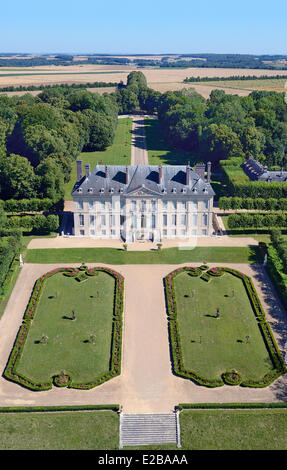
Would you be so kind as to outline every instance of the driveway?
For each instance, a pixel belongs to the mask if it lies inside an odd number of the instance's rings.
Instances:
[[[54,388],[50,391],[32,392],[0,377],[0,406],[38,405],[105,404],[111,403],[122,404],[124,413],[159,413],[172,411],[177,403],[190,402],[265,402],[287,400],[287,379],[286,375],[267,388],[257,389],[224,386],[216,389],[210,389],[198,386],[192,382],[173,375],[171,367],[168,336],[168,324],[166,314],[163,284],[163,277],[177,267],[174,265],[122,265],[113,267],[125,277],[125,301],[122,368],[121,375],[91,390],[86,391]],[[44,273],[63,264],[52,265],[24,264],[4,313],[0,321],[0,367],[3,372],[20,325],[35,280]],[[280,350],[284,350],[287,335],[286,314],[279,302],[267,276],[262,267],[257,265],[220,264],[239,269],[252,277],[279,346]]]

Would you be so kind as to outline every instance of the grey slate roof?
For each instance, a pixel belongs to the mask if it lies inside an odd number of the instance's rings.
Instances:
[[[204,181],[190,167],[190,184],[186,186],[186,175],[187,167],[179,165],[169,166],[162,166],[162,176],[161,183],[159,183],[159,166],[144,165],[130,166],[97,165],[90,173],[88,177],[84,175],[82,179],[75,184],[72,192],[72,196],[95,196],[108,195],[112,194],[116,195],[120,194],[124,196],[130,195],[135,191],[143,188],[148,192],[153,193],[158,196],[175,196],[180,194],[185,195],[196,195],[205,196],[209,198],[215,194],[210,184]],[[126,184],[126,168],[128,172],[128,184]],[[108,176],[106,178],[106,167]]]
[[[243,163],[242,167],[251,180],[263,181],[270,182],[287,182],[287,171],[268,171],[268,167],[264,166],[257,161],[251,158],[250,158],[245,162]]]

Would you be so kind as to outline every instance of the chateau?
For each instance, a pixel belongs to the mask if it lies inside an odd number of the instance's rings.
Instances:
[[[186,239],[197,236],[210,236],[213,232],[213,202],[214,192],[210,184],[211,164],[207,163],[207,178],[205,182],[205,164],[197,164],[194,171],[189,165],[163,166],[140,165],[136,166],[113,166],[97,164],[91,172],[90,165],[85,165],[85,173],[83,174],[81,161],[77,161],[77,181],[72,192],[74,203],[74,235],[78,237],[111,238],[120,239],[128,243],[138,240],[149,240],[155,242],[173,238]]]

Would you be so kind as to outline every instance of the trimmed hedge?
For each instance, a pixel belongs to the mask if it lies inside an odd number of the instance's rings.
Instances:
[[[210,380],[184,368],[183,363],[183,357],[180,339],[179,329],[177,319],[177,310],[175,296],[174,279],[180,272],[187,272],[193,276],[199,276],[203,277],[202,271],[197,268],[187,267],[183,267],[175,270],[166,276],[164,280],[167,309],[169,320],[169,331],[171,347],[173,368],[174,373],[178,376],[192,380],[196,383],[208,387],[217,387],[225,384],[232,385],[239,385],[243,387],[265,387],[269,385],[281,375],[287,372],[286,366],[280,353],[270,328],[266,320],[264,311],[252,281],[250,277],[236,270],[225,267],[219,267],[213,268],[204,274],[209,275],[209,281],[214,276],[219,276],[225,273],[229,273],[241,279],[243,283],[250,301],[252,308],[257,319],[260,330],[273,365],[273,370],[259,380],[255,381],[247,380],[243,382],[239,374],[234,371],[227,371],[218,379]]]
[[[108,404],[106,405],[75,405],[53,406],[37,406],[15,407],[0,407],[0,413],[19,413],[48,412],[52,412],[87,411],[98,411],[108,410],[118,412],[121,406],[117,404]]]
[[[268,409],[272,408],[277,409],[283,408],[281,409],[287,408],[287,402],[267,402],[265,403],[182,403],[177,406],[178,410],[197,409]]]
[[[101,267],[90,268],[85,267],[85,271],[75,268],[67,268],[57,268],[43,275],[35,282],[33,290],[24,315],[22,324],[19,329],[16,339],[4,372],[4,377],[25,387],[31,390],[36,391],[51,390],[53,383],[57,386],[66,386],[70,388],[87,390],[95,387],[120,374],[121,370],[122,329],[123,302],[124,294],[124,278],[117,272],[109,268]],[[62,272],[65,276],[76,275],[83,273],[88,276],[95,275],[100,271],[104,272],[112,276],[115,280],[114,303],[114,311],[112,332],[111,345],[111,353],[109,370],[104,374],[95,378],[91,383],[74,383],[70,376],[66,382],[60,380],[60,376],[55,376],[50,382],[40,383],[34,382],[18,373],[17,368],[29,331],[29,328],[33,320],[45,281],[50,277]]]
[[[275,213],[270,212],[268,213],[236,213],[228,215],[228,225],[229,229],[254,228],[258,228],[283,227],[287,226],[287,212],[283,212]]]

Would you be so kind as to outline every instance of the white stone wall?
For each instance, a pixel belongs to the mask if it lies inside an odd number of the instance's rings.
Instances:
[[[138,197],[127,197],[113,196],[97,198],[74,198],[74,220],[75,236],[81,236],[101,238],[121,238],[121,234],[129,243],[141,238],[156,241],[173,238],[188,238],[192,236],[209,236],[213,233],[212,220],[213,197],[209,199],[191,198],[174,198],[159,199],[148,196]]]

